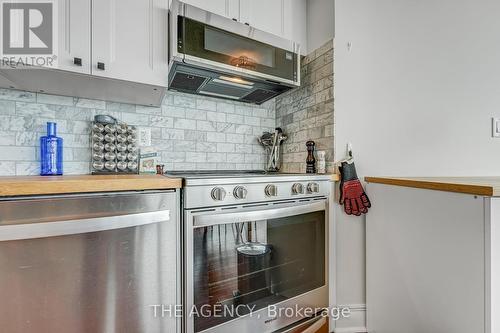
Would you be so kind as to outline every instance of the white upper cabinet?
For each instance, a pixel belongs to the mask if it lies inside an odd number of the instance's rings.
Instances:
[[[240,21],[240,12],[241,14],[240,5],[240,0],[227,0],[227,17],[237,21]]]
[[[247,24],[257,29],[271,33],[280,36],[284,36],[284,10],[285,2],[289,1],[291,0],[240,0],[240,22]]]
[[[288,39],[300,44],[300,50],[302,55],[308,55],[307,34],[307,5],[306,0],[286,0],[284,4],[284,11],[283,20],[284,32],[283,36]]]
[[[300,44],[302,55],[307,54],[307,7],[307,0],[180,0],[186,3],[200,8],[207,11],[235,20],[253,27],[260,30],[291,40]]]
[[[228,16],[227,9],[227,1],[225,0],[208,0],[210,1],[204,0],[186,0],[182,2],[186,3],[205,10],[222,16]]]
[[[240,0],[182,0],[183,2],[213,13],[236,20],[239,20],[240,12],[239,10],[240,4],[239,5]]]
[[[38,67],[45,67],[49,68],[88,74],[90,73],[90,65],[91,61],[90,52],[91,49],[90,44],[90,7],[91,9],[90,0],[60,0],[55,2],[57,6],[58,38],[54,43],[57,43],[57,65],[39,61],[35,61],[34,65]],[[21,23],[11,26],[11,35],[23,44],[27,36],[24,36],[24,27]]]
[[[3,73],[0,70],[0,87],[3,88],[8,88],[15,89],[19,88],[18,84],[5,77],[2,76]]]
[[[58,69],[68,71],[87,74],[91,74],[91,44],[90,40],[91,34],[91,5],[90,0],[58,0]]]
[[[268,32],[287,39],[291,40],[300,44],[302,54],[307,54],[307,15],[306,0],[239,0],[239,21],[260,30]],[[236,0],[228,0],[231,1],[238,1]]]
[[[167,86],[168,68],[167,52],[168,30],[167,24],[168,14],[168,0],[92,0],[92,75],[105,77],[161,86]]]

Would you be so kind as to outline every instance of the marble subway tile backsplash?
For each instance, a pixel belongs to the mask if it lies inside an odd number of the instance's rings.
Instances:
[[[160,108],[63,96],[59,96],[5,89],[0,89],[0,175],[35,175],[39,173],[39,137],[45,134],[46,121],[55,121],[58,126],[58,132],[64,141],[64,174],[84,174],[90,172],[90,122],[96,114],[109,114],[131,125],[151,128],[153,147],[160,152],[161,160],[167,170],[204,169],[264,169],[266,155],[263,148],[259,145],[257,138],[264,131],[273,131],[276,121],[274,101],[258,106],[172,92],[168,92]]]
[[[281,127],[288,136],[288,140],[283,143],[283,159],[282,172],[305,172],[307,151],[305,143],[309,140],[315,141],[317,150],[324,150],[326,154],[326,166],[327,172],[334,172],[334,125],[333,46],[333,41],[331,40],[308,55],[303,59],[301,72],[302,78],[301,87],[290,91],[281,95],[276,98],[276,126]]]
[[[317,143],[317,149],[326,151],[327,171],[332,172],[334,168],[333,46],[334,41],[330,41],[304,58],[301,71],[302,79],[301,87],[290,91],[261,106],[172,92],[168,92],[160,108],[73,97],[59,96],[0,88],[0,176],[13,175],[35,175],[39,173],[39,137],[45,135],[46,121],[55,121],[58,126],[58,132],[64,141],[64,174],[84,174],[90,172],[90,122],[96,114],[109,114],[131,125],[150,128],[152,136],[152,145],[160,154],[160,159],[166,170],[239,169],[264,169],[267,155],[256,139],[265,131],[273,131],[276,126],[282,127],[289,138],[283,145],[283,172],[305,172],[306,141],[313,140]]]

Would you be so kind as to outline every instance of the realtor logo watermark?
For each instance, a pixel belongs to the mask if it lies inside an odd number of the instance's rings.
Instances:
[[[179,304],[172,305],[168,304],[160,304],[148,305],[152,310],[152,314],[154,318],[180,318],[185,315],[190,318],[194,317],[203,318],[231,318],[240,317],[246,315],[260,319],[265,319],[266,323],[271,322],[279,318],[301,318],[312,317],[318,314],[329,317],[336,321],[343,318],[350,318],[351,314],[351,309],[346,306],[335,306],[330,308],[318,307],[304,307],[297,305],[286,307],[279,307],[275,304],[270,305],[258,312],[255,312],[258,310],[256,305],[224,305],[219,303],[214,305],[206,304],[199,306],[194,305],[184,313],[183,306]]]
[[[8,67],[13,68],[29,66],[57,67],[57,47],[58,43],[57,34],[57,5],[56,0],[45,0],[41,1],[33,0],[28,1],[16,0],[0,0],[0,15],[2,22],[0,26],[1,31],[0,35],[1,39],[1,58],[0,67]]]

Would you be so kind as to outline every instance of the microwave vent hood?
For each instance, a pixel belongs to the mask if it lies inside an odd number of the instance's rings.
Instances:
[[[177,91],[250,103],[260,104],[280,94],[296,87],[300,86],[300,56],[298,44],[274,35],[260,31],[246,25],[181,2],[173,0],[170,8],[169,31],[170,38],[169,49],[169,89]]]

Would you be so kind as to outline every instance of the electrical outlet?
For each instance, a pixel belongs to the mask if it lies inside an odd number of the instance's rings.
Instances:
[[[492,118],[492,137],[498,138],[499,136],[500,138],[500,118]]]
[[[150,147],[152,143],[151,142],[151,128],[139,128],[138,131],[138,145],[141,147]]]

